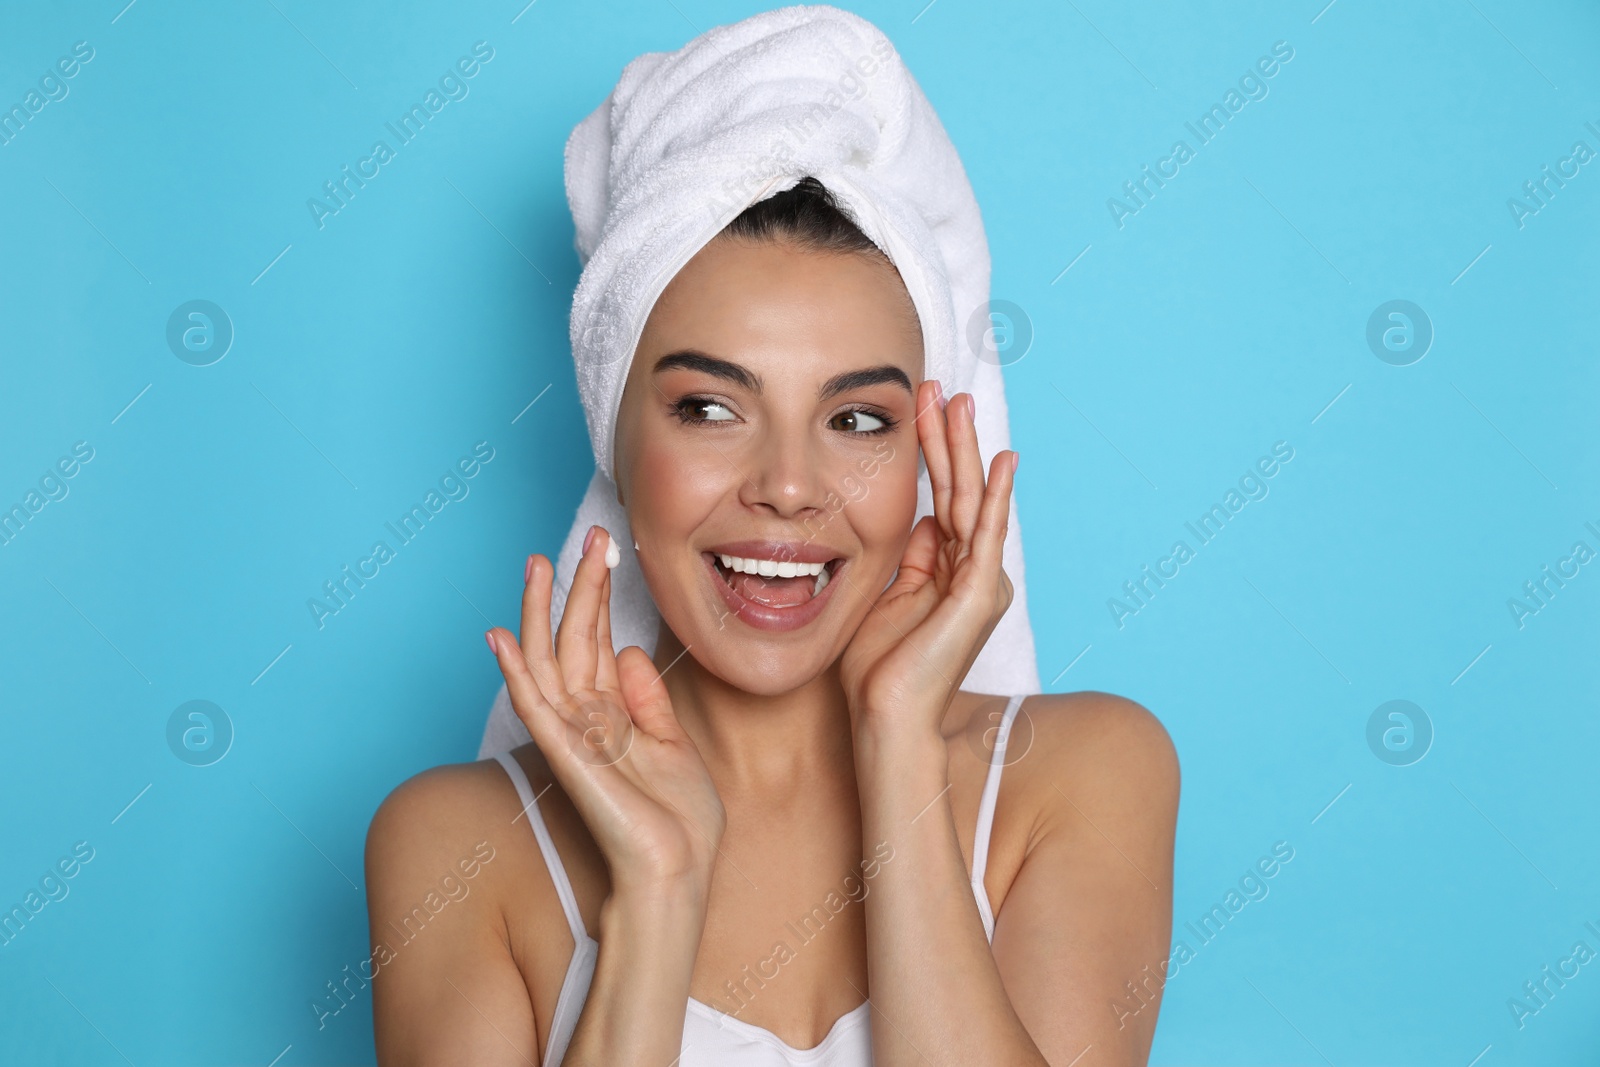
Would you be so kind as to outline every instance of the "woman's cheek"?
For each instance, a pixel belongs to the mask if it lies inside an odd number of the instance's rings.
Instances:
[[[877,460],[855,464],[850,471],[839,476],[837,489],[852,527],[863,545],[870,551],[882,551],[888,559],[889,568],[896,566],[913,524],[917,506],[917,482],[913,456],[910,462],[896,462],[902,457],[896,456],[885,462]]]
[[[647,529],[670,535],[685,536],[703,520],[709,508],[726,493],[729,481],[736,473],[726,458],[700,449],[675,448],[659,442],[645,442],[635,466],[629,512],[631,523],[636,529]]]

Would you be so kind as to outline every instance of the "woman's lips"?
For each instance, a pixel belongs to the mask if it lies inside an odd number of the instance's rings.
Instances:
[[[779,603],[764,603],[753,597],[756,586],[747,581],[752,575],[733,575],[752,595],[747,597],[731,584],[719,568],[716,556],[709,552],[703,552],[702,557],[710,580],[733,615],[752,627],[773,632],[789,631],[805,626],[820,615],[829,601],[839,573],[846,565],[843,559],[829,565],[829,580],[820,593],[793,605],[784,606]],[[779,580],[786,584],[812,580],[793,578]],[[774,601],[783,599],[789,593],[775,596]]]

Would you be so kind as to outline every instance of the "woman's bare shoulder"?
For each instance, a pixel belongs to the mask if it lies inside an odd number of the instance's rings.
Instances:
[[[1056,758],[1099,766],[1121,774],[1142,772],[1159,777],[1178,774],[1177,754],[1167,729],[1153,712],[1134,700],[1111,693],[1096,691],[1082,691],[1060,694],[1041,694],[1027,697],[1018,715],[1026,714],[1039,728],[1039,740],[1049,745]]]
[[[1034,877],[1055,886],[1073,885],[1081,905],[1088,909],[1118,907],[1114,902],[1151,885],[1169,886],[1179,801],[1180,773],[1175,747],[1160,719],[1139,703],[1109,692],[1081,692],[1027,696],[1013,721],[1005,754],[1005,788],[1010,789],[1010,805],[1002,802],[995,835],[1003,841],[999,899],[1009,902],[1012,888],[1021,883],[1030,864],[1038,870]],[[1007,698],[979,697],[977,708],[990,707],[996,698],[1003,710]],[[1086,876],[1101,888],[1091,892],[1072,880]],[[1049,899],[1045,912],[1056,908],[1055,897],[1036,898],[1024,892],[1023,899]]]
[[[1179,766],[1175,745],[1158,717],[1138,702],[1112,693],[1085,690],[1071,693],[1030,695],[1024,699],[1012,725],[1005,759],[1009,775],[1014,767],[1022,777],[1036,778],[1041,785],[1069,782],[1082,791],[1131,791],[1175,798],[1179,782]],[[977,693],[963,693],[970,707],[961,732],[974,736],[995,729],[1009,697]]]
[[[510,777],[495,760],[440,765],[417,773],[396,786],[380,804],[370,823],[366,845],[366,863],[369,876],[417,868],[450,867],[486,842],[488,851],[505,842],[506,832],[520,812],[521,803]]]

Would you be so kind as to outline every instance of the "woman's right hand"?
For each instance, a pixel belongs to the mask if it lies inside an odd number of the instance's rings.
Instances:
[[[521,643],[503,626],[486,633],[504,676],[511,703],[601,849],[611,873],[612,894],[687,887],[699,894],[708,893],[713,864],[725,824],[725,811],[697,747],[678,723],[659,672],[644,650],[635,645],[613,652],[609,615],[610,572],[605,559],[611,535],[601,527],[593,527],[578,567],[554,642],[549,629],[554,566],[543,554],[529,557],[522,608]]]

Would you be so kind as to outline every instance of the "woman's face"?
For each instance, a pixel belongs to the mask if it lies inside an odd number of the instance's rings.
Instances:
[[[914,398],[924,370],[921,336],[912,303],[894,267],[875,255],[808,252],[789,242],[721,237],[702,249],[667,285],[647,320],[626,383],[618,417],[616,481],[639,549],[640,566],[665,623],[704,668],[746,692],[770,695],[791,691],[821,674],[836,661],[897,567],[916,513],[918,458]]]

